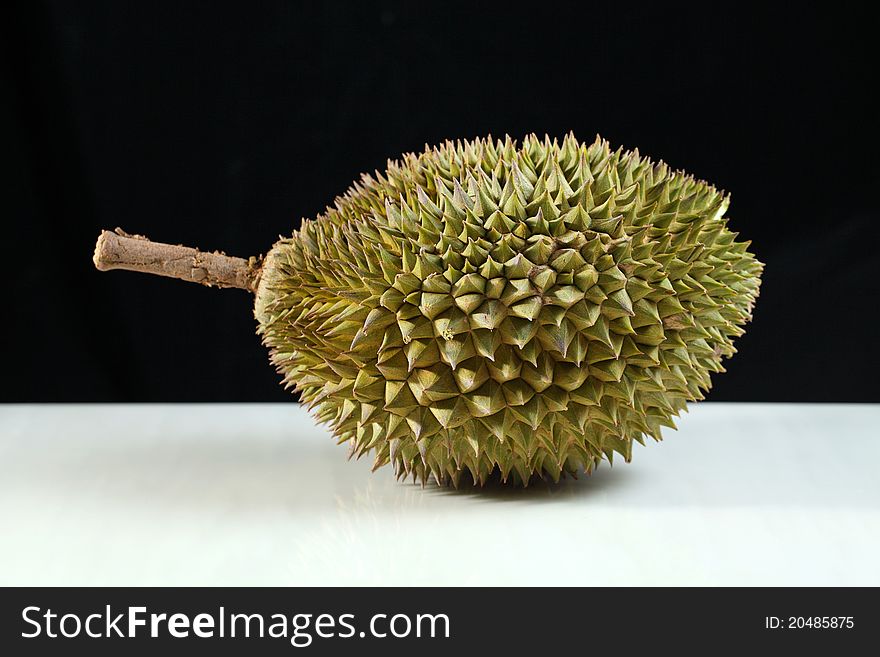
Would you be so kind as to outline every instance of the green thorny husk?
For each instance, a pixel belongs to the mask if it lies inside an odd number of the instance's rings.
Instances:
[[[480,484],[496,471],[502,480],[527,484],[532,474],[553,478],[592,469],[615,452],[630,460],[633,440],[661,439],[661,426],[675,427],[672,418],[711,386],[709,373],[723,371],[720,360],[735,353],[732,341],[751,317],[763,267],[726,226],[727,195],[708,184],[630,151],[613,151],[599,138],[589,147],[570,135],[560,142],[532,135],[519,144],[510,138],[451,142],[389,163],[386,174],[366,175],[320,217],[278,242],[267,256],[256,302],[259,331],[287,385],[294,387],[316,415],[358,456],[372,450],[376,467],[392,462],[398,476],[456,484],[464,471]]]

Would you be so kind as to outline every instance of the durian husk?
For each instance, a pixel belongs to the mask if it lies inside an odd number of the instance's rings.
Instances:
[[[293,235],[276,243],[265,259],[254,307],[260,333],[283,379],[356,457],[371,453],[376,468],[391,463],[398,477],[456,485],[463,478],[484,484],[491,476],[526,485],[534,475],[552,478],[592,471],[603,459],[631,458],[633,441],[657,440],[690,401],[702,399],[724,358],[736,352],[732,342],[751,318],[763,266],[727,226],[728,196],[711,185],[632,151],[614,150],[600,137],[589,146],[570,135],[559,141],[532,135],[520,143],[510,138],[452,142],[389,162],[387,172],[365,175],[316,220],[305,220]]]

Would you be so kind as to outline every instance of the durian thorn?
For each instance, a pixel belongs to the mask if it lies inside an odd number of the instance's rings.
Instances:
[[[252,292],[256,290],[262,269],[262,257],[241,258],[228,256],[220,252],[204,252],[194,248],[155,242],[139,235],[130,235],[118,228],[113,231],[103,231],[98,238],[93,259],[96,268],[100,270],[124,269],[180,279],[208,286],[245,289]]]

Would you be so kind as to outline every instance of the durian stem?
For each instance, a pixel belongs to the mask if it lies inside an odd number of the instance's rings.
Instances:
[[[260,258],[253,257],[248,259],[228,256],[219,252],[203,252],[193,248],[150,241],[144,236],[128,234],[118,228],[113,232],[104,230],[98,238],[93,259],[98,270],[122,269],[175,278],[208,286],[245,289],[254,292],[259,280],[262,262]]]

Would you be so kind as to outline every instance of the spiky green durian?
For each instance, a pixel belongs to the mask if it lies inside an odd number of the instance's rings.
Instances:
[[[616,451],[629,461],[633,442],[661,438],[661,426],[674,427],[673,418],[711,386],[710,373],[722,371],[721,359],[734,354],[732,339],[742,334],[758,293],[762,266],[727,227],[728,198],[713,186],[629,151],[613,150],[599,138],[589,147],[570,135],[560,143],[531,136],[523,141],[482,139],[451,143],[390,162],[386,173],[363,177],[325,213],[273,247],[264,263],[254,305],[260,333],[284,379],[357,457],[373,451],[376,468],[390,462],[398,475],[456,483],[465,470],[478,483],[494,472],[525,484],[534,473],[554,478],[592,468]]]

